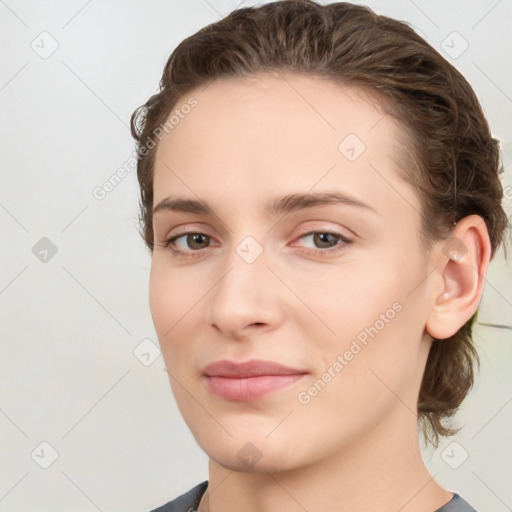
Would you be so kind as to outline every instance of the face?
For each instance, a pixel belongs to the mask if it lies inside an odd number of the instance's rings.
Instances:
[[[198,443],[213,460],[230,469],[245,471],[278,471],[302,467],[372,439],[399,437],[401,432],[416,430],[417,396],[431,338],[425,332],[428,291],[424,283],[429,271],[419,240],[419,201],[413,188],[398,178],[399,126],[359,91],[310,77],[293,75],[263,76],[219,81],[191,94],[198,103],[160,142],[156,156],[154,180],[154,247],[150,278],[150,308],[171,384],[179,409]],[[176,107],[188,101],[185,96]]]

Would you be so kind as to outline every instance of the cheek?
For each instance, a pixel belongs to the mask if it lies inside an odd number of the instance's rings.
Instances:
[[[414,411],[416,396],[416,356],[417,346],[412,338],[409,344],[404,344],[403,340],[407,333],[407,318],[400,316],[407,314],[404,308],[397,312],[393,309],[393,315],[389,315],[387,325],[367,321],[366,328],[360,329],[358,325],[346,328],[364,336],[348,336],[337,337],[337,342],[331,344],[328,357],[311,380],[300,390],[302,394],[297,398],[301,421],[314,418],[323,425],[322,429],[345,432],[348,440],[373,427],[395,407],[403,408],[406,403],[410,409]]]
[[[196,370],[193,366],[194,346],[191,342],[192,337],[191,326],[197,324],[199,311],[201,304],[197,302],[204,293],[196,287],[190,285],[193,280],[183,272],[175,269],[171,271],[159,263],[154,261],[151,268],[149,287],[149,303],[154,325],[158,338],[171,390],[179,410],[184,420],[192,432],[196,432],[197,426],[202,424],[205,420],[203,411],[197,408],[195,402],[191,400],[188,390],[192,391],[197,385],[194,375]]]
[[[369,264],[364,261],[357,265],[350,265],[350,271],[333,266],[327,267],[322,274],[304,275],[297,279],[297,293],[307,305],[310,311],[294,317],[311,340],[317,340],[313,352],[317,357],[315,371],[317,379],[330,368],[335,378],[327,374],[325,378],[333,381],[327,385],[332,393],[324,393],[318,404],[326,400],[341,400],[346,405],[350,402],[354,405],[379,398],[385,403],[391,392],[386,388],[386,384],[393,388],[402,388],[413,379],[417,364],[418,346],[422,332],[421,304],[415,294],[409,294],[419,281],[418,271],[395,256]],[[338,355],[342,358],[341,365],[331,368],[338,360]],[[348,389],[352,396],[345,396]]]
[[[181,268],[169,268],[164,262],[154,259],[151,268],[149,284],[149,304],[155,329],[166,368],[170,376],[176,376],[179,380],[186,379],[194,370],[192,366],[196,344],[192,343],[198,336],[198,329],[203,328],[207,292],[212,287],[208,280],[198,278],[197,273],[193,275]],[[178,394],[180,389],[175,389],[175,383],[171,377],[171,385]]]
[[[153,321],[166,367],[169,373],[174,373],[173,362],[177,359],[176,355],[181,349],[177,340],[185,338],[183,331],[188,318],[187,314],[193,313],[189,304],[194,304],[194,297],[189,297],[191,289],[184,286],[176,272],[169,272],[157,264],[153,263],[151,269],[149,285],[149,304]]]
[[[292,282],[294,292],[301,302],[295,300],[295,313],[302,312],[296,318],[307,332],[312,329],[307,327],[313,322],[318,333],[331,340],[336,349],[342,348],[345,340],[349,341],[365,329],[379,320],[381,314],[385,314],[402,295],[399,272],[389,264],[383,269],[381,264],[361,261],[356,263],[348,262],[346,266],[336,265],[327,265],[319,271],[316,269],[287,276],[286,282]],[[393,310],[389,313],[393,316]]]
[[[163,336],[173,325],[173,318],[176,314],[175,293],[173,294],[172,289],[166,277],[162,272],[158,271],[157,266],[153,263],[151,268],[149,286],[149,301],[150,309],[154,325],[161,343]]]
[[[158,258],[154,256],[151,268],[149,284],[149,303],[153,321],[161,342],[168,336],[172,336],[176,326],[184,319],[188,310],[190,310],[198,299],[197,297],[200,292],[198,287],[190,286],[190,279],[187,280],[183,272],[175,269],[166,268],[165,264]]]

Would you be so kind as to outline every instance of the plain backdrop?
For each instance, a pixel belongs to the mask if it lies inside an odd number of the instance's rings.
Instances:
[[[0,65],[1,173],[0,206],[1,244],[0,289],[1,318],[0,399],[0,511],[148,511],[207,479],[207,457],[198,447],[177,410],[159,351],[148,303],[149,254],[137,232],[138,187],[134,168],[100,200],[94,193],[131,157],[135,146],[128,129],[130,113],[156,91],[167,56],[182,39],[238,7],[240,0],[138,1],[63,0],[57,1],[0,0]],[[512,330],[512,270],[500,251],[490,267],[475,338],[483,361],[480,378],[457,418],[465,426],[456,437],[444,441],[439,449],[423,451],[432,474],[447,488],[458,492],[479,510],[512,511],[511,463],[512,397]],[[474,87],[504,151],[507,214],[512,215],[511,141],[512,115],[511,34],[512,2],[508,0],[451,1],[404,0],[364,2],[378,12],[407,21],[462,72]],[[246,0],[239,7],[258,4]]]

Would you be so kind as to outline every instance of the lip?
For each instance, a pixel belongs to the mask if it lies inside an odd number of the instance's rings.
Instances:
[[[237,362],[226,360],[220,360],[208,365],[203,369],[202,373],[209,391],[226,400],[235,401],[251,401],[259,399],[294,383],[303,378],[308,372],[301,369],[291,368],[275,362],[260,360],[252,360],[244,362]]]
[[[202,372],[204,376],[213,377],[238,378],[247,378],[261,376],[280,376],[301,374],[308,373],[304,370],[296,369],[271,361],[259,360],[254,359],[244,362],[237,362],[223,359],[212,363],[203,368]]]

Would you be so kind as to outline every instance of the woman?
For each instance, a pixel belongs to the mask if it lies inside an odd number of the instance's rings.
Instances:
[[[432,443],[457,431],[448,422],[473,384],[473,364],[479,360],[472,342],[472,328],[490,261],[503,240],[507,219],[500,203],[499,149],[472,89],[459,72],[405,24],[344,2],[323,6],[308,0],[289,0],[238,10],[183,41],[168,58],[158,93],[132,114],[132,132],[138,143],[142,235],[152,254],[150,306],[170,382],[179,409],[199,445],[209,456],[209,479],[157,511],[354,511],[449,512],[474,510],[461,496],[438,485],[422,461],[417,426]]]

